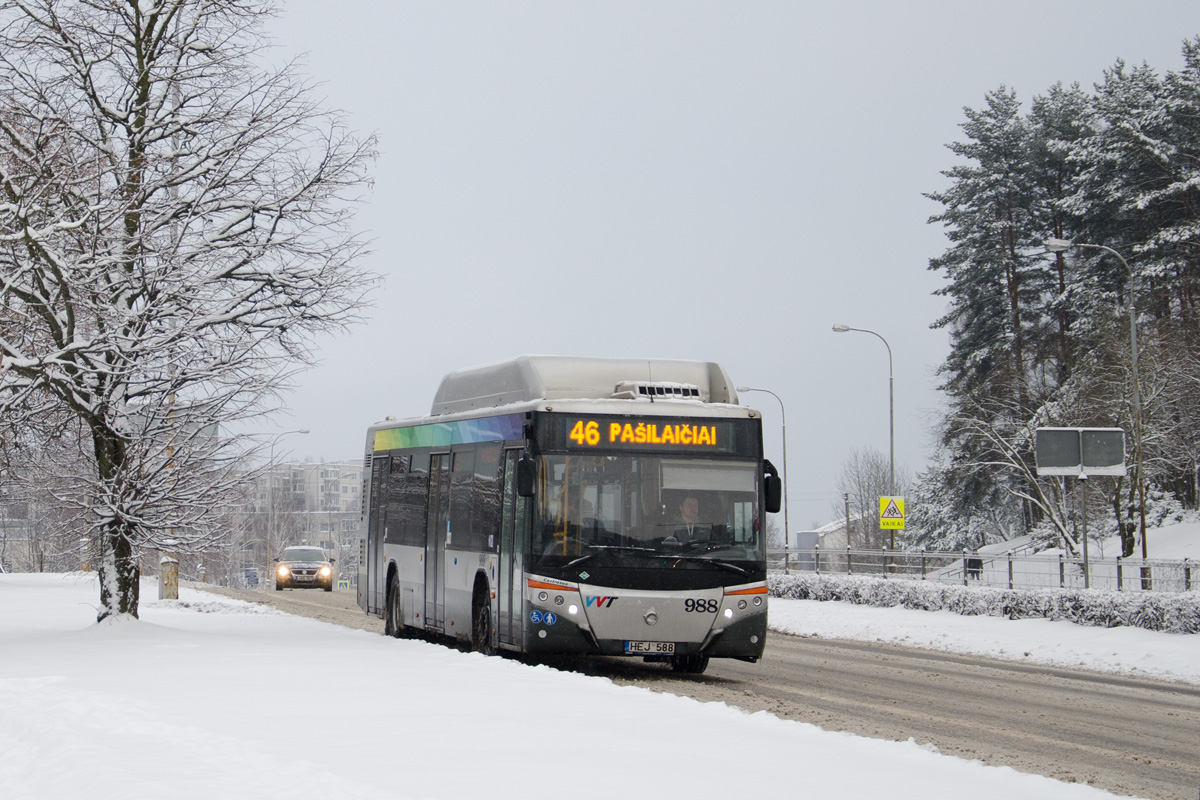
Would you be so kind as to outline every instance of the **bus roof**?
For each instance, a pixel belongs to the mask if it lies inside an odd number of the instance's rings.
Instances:
[[[638,398],[680,400],[737,405],[738,400],[734,385],[723,368],[715,362],[678,360],[522,355],[506,361],[478,366],[452,372],[444,377],[435,396],[430,415],[437,416],[542,400]]]

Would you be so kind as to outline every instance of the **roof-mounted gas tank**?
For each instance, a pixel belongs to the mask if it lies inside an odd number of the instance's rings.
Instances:
[[[539,400],[587,399],[686,400],[703,403],[738,404],[735,386],[723,368],[715,362],[655,359],[630,359],[524,355],[505,361],[452,372],[442,379],[430,414],[440,415]]]

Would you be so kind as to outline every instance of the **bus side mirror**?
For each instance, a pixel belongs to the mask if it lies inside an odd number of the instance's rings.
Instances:
[[[517,494],[521,497],[535,497],[536,462],[531,458],[524,454],[517,462],[517,472],[516,477],[517,487]]]
[[[771,461],[764,461],[764,510],[768,513],[778,513],[782,506],[782,481]]]
[[[781,510],[782,504],[782,482],[780,477],[775,475],[765,477],[765,509],[767,513],[777,513]]]

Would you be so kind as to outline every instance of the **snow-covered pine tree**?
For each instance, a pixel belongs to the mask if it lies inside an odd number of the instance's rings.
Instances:
[[[937,293],[949,297],[949,312],[933,325],[951,330],[951,353],[940,372],[946,379],[945,388],[951,393],[978,397],[999,396],[1016,401],[1019,408],[1028,408],[1026,340],[1031,312],[1036,303],[1039,281],[1036,273],[1045,267],[1030,255],[1034,242],[1030,228],[1035,199],[1029,180],[1029,134],[1015,93],[1003,87],[988,93],[984,110],[964,109],[967,119],[961,126],[968,140],[947,145],[964,162],[942,173],[952,182],[946,190],[926,194],[944,209],[929,220],[943,224],[952,246],[941,256],[930,260],[930,269],[944,273],[949,283]]]
[[[923,483],[951,492],[956,501],[945,509],[969,528],[974,509],[1000,507],[1006,494],[1026,495],[1027,526],[1043,513],[1065,532],[1053,486],[1034,487],[1025,455],[1005,451],[1036,425],[1120,426],[1132,431],[1132,375],[1126,302],[1129,277],[1119,260],[1093,249],[1044,256],[1040,242],[1051,237],[1112,247],[1124,254],[1135,274],[1146,479],[1196,504],[1198,491],[1200,343],[1196,309],[1200,268],[1200,36],[1183,43],[1184,68],[1161,79],[1149,65],[1130,68],[1118,61],[1092,95],[1059,85],[1033,101],[1031,112],[1022,119],[1014,95],[1003,88],[988,95],[984,110],[966,109],[965,140],[949,147],[967,162],[943,173],[952,180],[949,189],[928,195],[945,208],[930,220],[945,225],[952,246],[929,266],[946,274],[947,283],[940,293],[950,298],[948,313],[934,325],[950,328],[952,351],[941,369],[950,407],[943,426],[941,464],[923,476]],[[1126,535],[1125,555],[1132,553],[1130,518],[1136,480],[1115,483],[1112,498]]]
[[[998,496],[1016,477],[1000,469],[976,469],[979,464],[993,464],[1004,460],[975,431],[1019,426],[1039,400],[1030,381],[1039,331],[1044,331],[1044,295],[1051,278],[1032,229],[1039,202],[1036,183],[1031,179],[1031,134],[1015,93],[1002,86],[986,95],[984,109],[965,109],[966,121],[961,125],[967,140],[947,146],[964,162],[942,173],[951,180],[948,189],[926,195],[944,207],[929,222],[942,224],[951,243],[946,253],[930,261],[930,269],[944,273],[948,282],[938,293],[949,298],[949,310],[934,326],[950,330],[951,352],[939,370],[950,406],[942,436],[948,470],[940,475],[971,475],[972,492],[962,501],[975,504]],[[963,423],[982,412],[979,425]]]
[[[1034,97],[1028,117],[1030,136],[1030,178],[1036,190],[1031,222],[1034,231],[1044,237],[1072,239],[1081,226],[1080,220],[1068,210],[1065,202],[1077,192],[1081,163],[1073,157],[1080,143],[1096,129],[1090,97],[1076,84],[1066,88],[1059,82],[1044,95]],[[1040,393],[1043,397],[1067,379],[1073,366],[1075,329],[1079,314],[1072,299],[1077,289],[1072,264],[1065,253],[1054,254],[1052,268],[1042,276],[1048,283],[1042,288],[1044,308],[1039,315],[1042,325],[1037,334],[1038,349],[1034,356],[1033,374],[1042,376],[1044,388]]]
[[[1085,251],[1078,254],[1085,278],[1079,304],[1093,328],[1125,313],[1130,291],[1137,307],[1145,481],[1162,486],[1171,486],[1195,502],[1196,446],[1194,387],[1200,374],[1197,358],[1197,260],[1200,256],[1200,179],[1200,129],[1195,118],[1200,106],[1200,84],[1197,80],[1197,41],[1184,43],[1185,69],[1161,79],[1147,63],[1130,69],[1120,60],[1107,71],[1094,99],[1099,125],[1095,134],[1082,141],[1076,158],[1085,165],[1078,193],[1068,201],[1085,222],[1078,241],[1107,245],[1122,253],[1134,274],[1133,284],[1120,261],[1103,252]],[[1121,349],[1112,362],[1127,366],[1124,380],[1116,386],[1125,402],[1117,424],[1132,430],[1132,377],[1128,344],[1109,336]],[[1125,556],[1133,553],[1133,511],[1137,481],[1129,481],[1120,516]]]

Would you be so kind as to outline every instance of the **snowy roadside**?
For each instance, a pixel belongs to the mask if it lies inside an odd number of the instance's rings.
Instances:
[[[256,797],[288,792],[335,798],[468,798],[486,788],[493,798],[526,798],[531,791],[569,791],[572,797],[604,799],[623,793],[662,797],[718,798],[752,793],[834,799],[885,796],[898,800],[952,800],[968,789],[975,800],[1033,797],[1051,799],[1112,797],[1099,790],[938,754],[916,744],[861,738],[773,717],[508,660],[487,658],[417,641],[400,641],[286,615],[183,588],[180,601],[144,603],[141,620],[94,624],[97,585],[90,575],[0,575],[0,753],[0,796],[47,800],[75,799],[83,786],[98,797]]]
[[[947,611],[921,611],[896,607],[884,608],[842,602],[772,598],[769,605],[770,629],[798,636],[885,642],[897,645],[1031,663],[1200,684],[1200,636],[1149,631],[1144,629],[1083,627],[1070,622],[1035,619],[1014,620],[985,616],[964,616]]]

